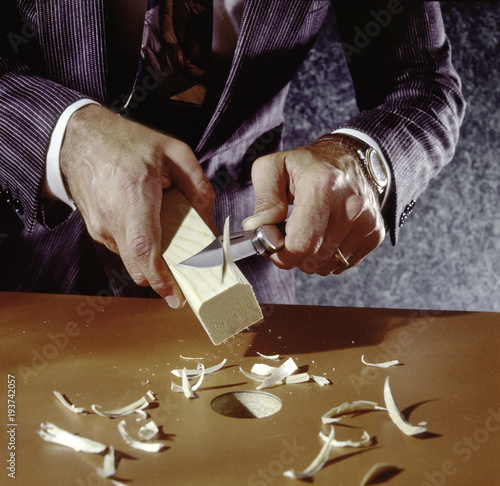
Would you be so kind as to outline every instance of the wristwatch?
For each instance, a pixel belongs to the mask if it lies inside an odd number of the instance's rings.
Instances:
[[[375,191],[379,196],[379,201],[382,208],[384,204],[389,180],[390,169],[384,159],[374,147],[364,141],[349,135],[342,133],[335,133],[321,136],[315,143],[328,140],[345,144],[352,148],[360,161],[360,165],[368,181]]]

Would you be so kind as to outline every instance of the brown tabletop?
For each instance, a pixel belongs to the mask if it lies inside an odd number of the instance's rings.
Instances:
[[[336,438],[358,440],[365,429],[374,439],[369,447],[332,450],[329,461],[311,482],[320,485],[359,485],[365,473],[377,462],[389,462],[401,469],[383,485],[500,485],[500,314],[299,306],[263,306],[265,321],[215,348],[190,310],[172,311],[161,300],[0,293],[1,424],[7,431],[0,442],[0,484],[47,485],[109,485],[94,472],[102,463],[102,456],[84,453],[42,441],[37,432],[41,422],[49,421],[69,431],[115,447],[121,457],[115,478],[126,485],[292,485],[300,482],[282,477],[284,469],[304,470],[322,447],[317,433],[330,430],[321,424],[321,416],[332,407],[357,400],[372,400],[384,406],[383,383],[388,375],[396,404],[413,425],[426,420],[429,433],[421,437],[404,436],[384,411],[348,415],[336,427]],[[265,390],[281,400],[282,408],[267,418],[234,418],[215,413],[210,402],[224,393],[255,389],[258,384],[241,375],[239,367],[249,371],[254,363],[277,364],[256,354],[280,354],[279,365],[291,356],[304,372],[329,378],[332,384],[321,387],[315,382],[272,386]],[[123,441],[116,427],[120,419],[103,418],[95,414],[76,415],[62,407],[53,394],[54,389],[66,395],[76,405],[90,410],[91,404],[101,404],[106,411],[127,404],[153,390],[158,400],[146,411],[158,423],[166,448],[157,454],[134,450]],[[201,361],[208,367],[224,359],[228,359],[222,370],[207,376],[193,400],[170,390],[171,382],[181,383],[170,371],[175,368],[193,368]],[[386,369],[371,368],[361,363],[361,356],[372,362],[398,359],[402,365]],[[138,426],[134,417],[125,418],[132,435]],[[205,358],[200,361],[180,357]],[[15,480],[7,475],[14,470]]]

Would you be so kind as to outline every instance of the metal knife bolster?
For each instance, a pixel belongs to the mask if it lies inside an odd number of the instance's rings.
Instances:
[[[284,246],[284,238],[285,234],[284,230],[285,222],[278,225],[264,225],[258,228],[255,233],[255,237],[251,240],[254,247],[259,255],[271,255],[282,249]]]

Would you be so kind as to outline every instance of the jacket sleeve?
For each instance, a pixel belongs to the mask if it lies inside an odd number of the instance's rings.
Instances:
[[[84,97],[81,93],[63,86],[49,79],[44,70],[44,61],[37,39],[37,26],[26,17],[22,17],[13,0],[6,0],[1,13],[3,17],[0,27],[0,197],[9,203],[18,214],[27,230],[31,230],[37,220],[48,227],[53,226],[64,219],[67,214],[54,216],[58,211],[52,210],[53,221],[49,224],[49,215],[40,196],[45,174],[45,161],[52,131],[59,117],[66,107]]]
[[[453,157],[465,109],[460,80],[451,62],[451,47],[445,33],[439,2],[403,2],[391,1],[334,2],[339,31],[347,62],[353,81],[360,113],[341,126],[362,131],[377,141],[392,169],[393,184],[386,221],[389,226],[392,243],[396,243],[400,228],[428,183]]]

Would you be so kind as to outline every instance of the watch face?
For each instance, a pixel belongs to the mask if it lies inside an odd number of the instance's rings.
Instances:
[[[388,181],[388,177],[386,173],[385,168],[377,152],[373,149],[369,151],[367,163],[368,167],[373,178],[376,184],[382,188],[386,188]]]

